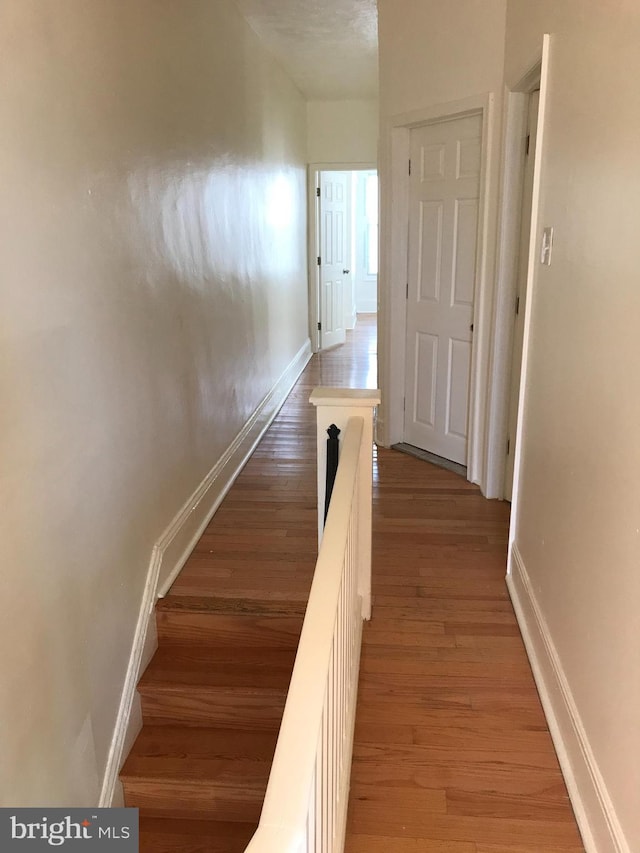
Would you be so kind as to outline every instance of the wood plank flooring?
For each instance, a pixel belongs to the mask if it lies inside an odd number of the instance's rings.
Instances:
[[[170,591],[168,598],[182,596],[227,596],[240,599],[307,601],[317,554],[316,434],[315,408],[308,403],[312,389],[319,385],[375,388],[377,367],[375,317],[365,315],[354,331],[349,333],[349,342],[344,346],[315,355],[218,510]]]
[[[348,822],[346,853],[581,853],[583,848],[506,587],[505,576],[509,504],[484,499],[477,488],[453,473],[394,451],[377,449],[374,478],[373,617],[364,630]]]
[[[484,500],[476,488],[452,473],[392,450],[375,452],[373,620],[365,626],[347,833],[346,853],[578,853],[583,849],[504,582],[508,505]],[[141,684],[146,724],[126,768],[132,804],[142,805],[142,851],[242,851],[255,825],[288,676],[316,559],[315,412],[307,400],[315,385],[376,388],[376,318],[363,315],[343,347],[316,355],[220,507],[158,612],[160,648]]]

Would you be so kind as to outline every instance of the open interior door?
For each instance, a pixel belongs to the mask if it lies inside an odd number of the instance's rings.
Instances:
[[[468,406],[471,359],[473,310],[475,288],[481,152],[481,116],[477,114],[411,129],[409,245],[408,257],[406,374],[404,442],[463,465],[467,462]]]
[[[345,276],[349,275],[350,241],[350,220],[349,216],[350,194],[350,172],[320,171],[319,176],[320,202],[319,209],[320,253],[319,259],[320,303],[320,347],[323,349],[345,343],[346,336],[344,317],[345,313],[344,306]]]

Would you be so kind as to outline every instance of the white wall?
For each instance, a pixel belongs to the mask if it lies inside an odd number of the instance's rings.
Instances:
[[[529,580],[529,593],[539,609],[560,677],[566,680],[567,699],[577,717],[577,730],[605,805],[609,804],[613,828],[619,820],[617,848],[601,818],[597,798],[591,800],[580,748],[570,749],[569,760],[582,788],[587,821],[595,839],[589,850],[639,850],[640,814],[638,809],[640,737],[640,401],[637,386],[640,369],[640,234],[638,142],[640,135],[640,8],[635,0],[612,3],[578,0],[509,0],[506,49],[506,81],[512,85],[528,69],[546,31],[552,35],[548,106],[541,176],[541,226],[555,227],[551,267],[536,266],[515,529],[515,543],[520,555],[519,573]],[[563,701],[554,694],[552,702],[561,714]]]
[[[1,146],[0,345],[0,443],[2,506],[0,525],[2,683],[0,687],[0,800],[3,805],[79,805],[97,802],[153,543],[307,340],[305,106],[297,90],[262,49],[230,0],[116,3],[105,0],[21,0],[0,5]]]
[[[379,293],[380,304],[379,333],[380,381],[384,399],[379,416],[379,437],[384,444],[401,441],[403,432],[405,279],[392,261],[392,226],[404,227],[391,221],[392,197],[405,179],[404,172],[392,175],[391,138],[392,126],[419,120],[419,116],[434,109],[480,96],[494,95],[492,118],[488,120],[491,150],[489,159],[486,270],[485,287],[476,296],[480,321],[475,325],[474,343],[483,392],[477,399],[476,425],[480,430],[484,424],[484,405],[488,380],[493,291],[492,286],[497,210],[497,181],[502,101],[506,0],[383,0],[379,0],[380,134],[380,175],[381,221]],[[484,446],[478,444],[475,464],[470,469],[470,476],[482,484],[484,477]]]
[[[307,159],[309,163],[338,164],[359,164],[374,165],[377,161],[378,125],[378,100],[347,100],[345,101],[308,101],[307,106]]]

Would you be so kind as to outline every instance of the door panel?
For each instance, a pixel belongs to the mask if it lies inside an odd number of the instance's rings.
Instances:
[[[474,199],[456,200],[455,211],[455,251],[452,296],[452,305],[472,307],[473,303],[475,274],[476,245],[478,225],[478,200]]]
[[[449,369],[447,393],[447,433],[463,439],[467,438],[469,375],[469,368],[471,357],[471,346],[469,341],[450,339],[449,344]]]
[[[411,158],[407,308],[407,343],[404,441],[462,464],[466,464],[473,308],[475,290],[481,154],[481,116],[476,115],[412,129],[410,142]]]
[[[438,338],[433,335],[418,332],[416,342],[416,360],[415,377],[420,377],[423,387],[420,393],[415,392],[413,396],[416,407],[413,418],[419,423],[427,427],[433,428],[435,423],[436,382],[437,372]]]
[[[438,301],[440,293],[442,236],[443,206],[441,201],[422,202],[420,208],[421,222],[418,278],[419,296],[420,301]]]
[[[320,301],[320,321],[321,325],[320,344],[322,349],[344,343],[346,337],[344,317],[345,276],[348,275],[350,250],[349,229],[350,173],[323,171],[320,175],[320,205],[321,209],[320,222],[320,285],[322,297]]]

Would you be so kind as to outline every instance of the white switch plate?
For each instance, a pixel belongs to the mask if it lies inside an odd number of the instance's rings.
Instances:
[[[545,265],[550,265],[553,243],[553,227],[545,227],[543,231],[540,258],[540,262]]]

